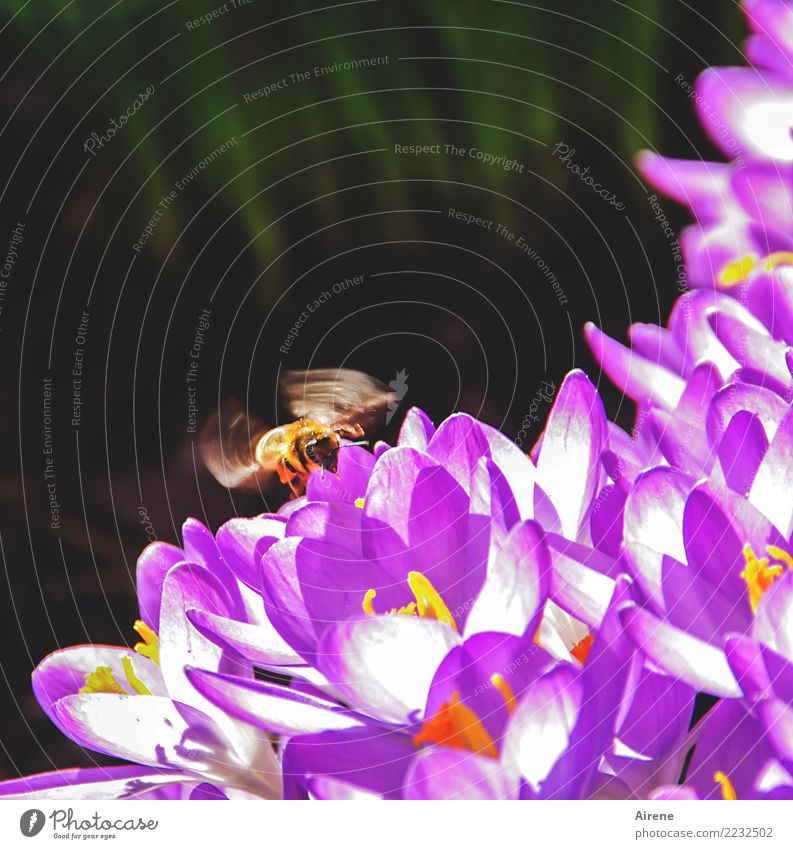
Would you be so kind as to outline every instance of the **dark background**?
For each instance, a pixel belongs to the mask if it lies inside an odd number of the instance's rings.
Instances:
[[[387,382],[406,369],[408,389],[402,407],[419,404],[437,420],[457,409],[471,412],[515,437],[543,379],[558,384],[567,369],[583,366],[602,389],[610,416],[629,426],[630,410],[603,379],[582,342],[581,325],[590,318],[622,340],[631,321],[663,322],[676,295],[676,263],[632,164],[643,147],[682,157],[716,156],[675,76],[691,82],[707,64],[740,64],[744,22],[732,2],[485,2],[382,0],[333,4],[250,2],[190,30],[185,23],[222,6],[214,0],[79,2],[0,2],[2,158],[0,165],[0,255],[20,221],[25,233],[0,312],[2,476],[0,611],[0,776],[105,761],[67,742],[47,721],[31,694],[29,672],[47,652],[79,642],[134,643],[134,563],[151,536],[177,543],[182,518],[195,514],[215,529],[226,517],[277,507],[282,492],[269,501],[228,495],[195,463],[185,380],[200,312],[211,309],[197,370],[199,420],[210,416],[220,397],[234,393],[266,421],[276,421],[274,386],[279,369],[342,365],[362,369]],[[52,376],[54,469],[61,528],[52,529],[44,477],[43,379]],[[563,289],[567,303],[561,305],[540,265],[498,234],[448,218],[449,207],[500,222],[534,249]],[[524,173],[490,167],[466,156],[394,154],[394,144],[452,144],[518,160]],[[165,194],[231,136],[238,143],[199,170],[164,213],[140,254],[131,249]],[[552,151],[561,142],[626,208],[615,209],[569,172]],[[72,426],[73,357],[82,311],[90,313],[84,350],[81,425]],[[310,316],[286,355],[278,349],[308,303],[342,279],[358,275],[363,282],[332,297]],[[150,84],[155,91],[118,133],[91,156],[83,148],[92,131],[101,136]],[[335,63],[387,55],[389,63],[291,82],[288,75]],[[288,85],[249,103],[243,95],[286,78]],[[676,229],[686,223],[686,214],[669,202],[663,207]],[[401,413],[384,436],[394,439]],[[532,424],[526,446],[540,433]]]

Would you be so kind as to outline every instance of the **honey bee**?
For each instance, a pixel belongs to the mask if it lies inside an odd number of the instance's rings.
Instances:
[[[291,423],[268,429],[247,414],[238,402],[229,400],[203,428],[199,444],[204,463],[217,480],[226,487],[252,490],[266,488],[276,474],[282,484],[288,486],[294,498],[304,494],[309,477],[314,471],[337,473],[338,456],[344,440],[357,440],[351,444],[364,444],[365,430],[373,425],[379,412],[396,397],[379,381],[360,372],[347,369],[320,369],[308,371],[289,371],[282,377],[279,389],[285,405],[296,419]]]

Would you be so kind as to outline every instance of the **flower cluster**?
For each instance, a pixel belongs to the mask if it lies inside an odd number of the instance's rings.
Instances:
[[[684,162],[643,154],[639,168],[658,189],[689,205],[698,222],[680,236],[692,289],[678,300],[667,327],[633,326],[628,348],[589,325],[585,333],[604,370],[637,405],[637,423],[630,434],[608,421],[596,388],[581,371],[572,371],[559,388],[542,436],[529,456],[500,432],[462,413],[437,426],[415,407],[406,417],[396,446],[344,447],[336,476],[311,477],[305,494],[276,513],[230,520],[213,535],[194,519],[184,525],[182,548],[154,542],[138,560],[139,643],[133,647],[82,646],[55,652],[36,667],[32,684],[40,704],[61,730],[78,744],[133,764],[58,772],[6,781],[0,794],[20,798],[455,798],[522,799],[637,798],[793,798],[793,409],[793,140],[793,8],[772,0],[745,0],[753,34],[746,48],[755,68],[709,69],[696,84],[698,105],[730,132],[714,134],[734,163]]]

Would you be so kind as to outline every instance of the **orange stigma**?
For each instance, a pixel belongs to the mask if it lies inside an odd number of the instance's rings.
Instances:
[[[580,663],[583,665],[585,664],[595,639],[593,634],[588,634],[572,646],[570,650],[571,655]]]
[[[434,718],[425,720],[419,733],[412,738],[416,747],[426,743],[432,743],[452,748],[462,749],[497,759],[498,754],[495,744],[479,718],[471,709],[460,703],[459,693],[455,692],[449,701],[443,703]]]

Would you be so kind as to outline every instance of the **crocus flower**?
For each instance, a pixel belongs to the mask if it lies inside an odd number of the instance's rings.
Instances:
[[[221,561],[209,531],[192,519],[184,526],[184,550],[158,542],[145,549],[138,562],[137,583],[141,618],[133,625],[141,640],[132,651],[126,647],[86,645],[56,651],[43,660],[33,673],[33,690],[41,706],[62,732],[83,747],[126,760],[136,764],[57,771],[0,783],[0,796],[18,798],[171,798],[278,797],[281,792],[280,766],[269,740],[251,726],[223,714],[197,693],[184,674],[185,665],[194,664],[219,671],[232,669],[239,675],[252,675],[251,665],[202,637],[187,620],[186,610],[199,607],[214,615],[240,615],[245,606],[236,581]]]

